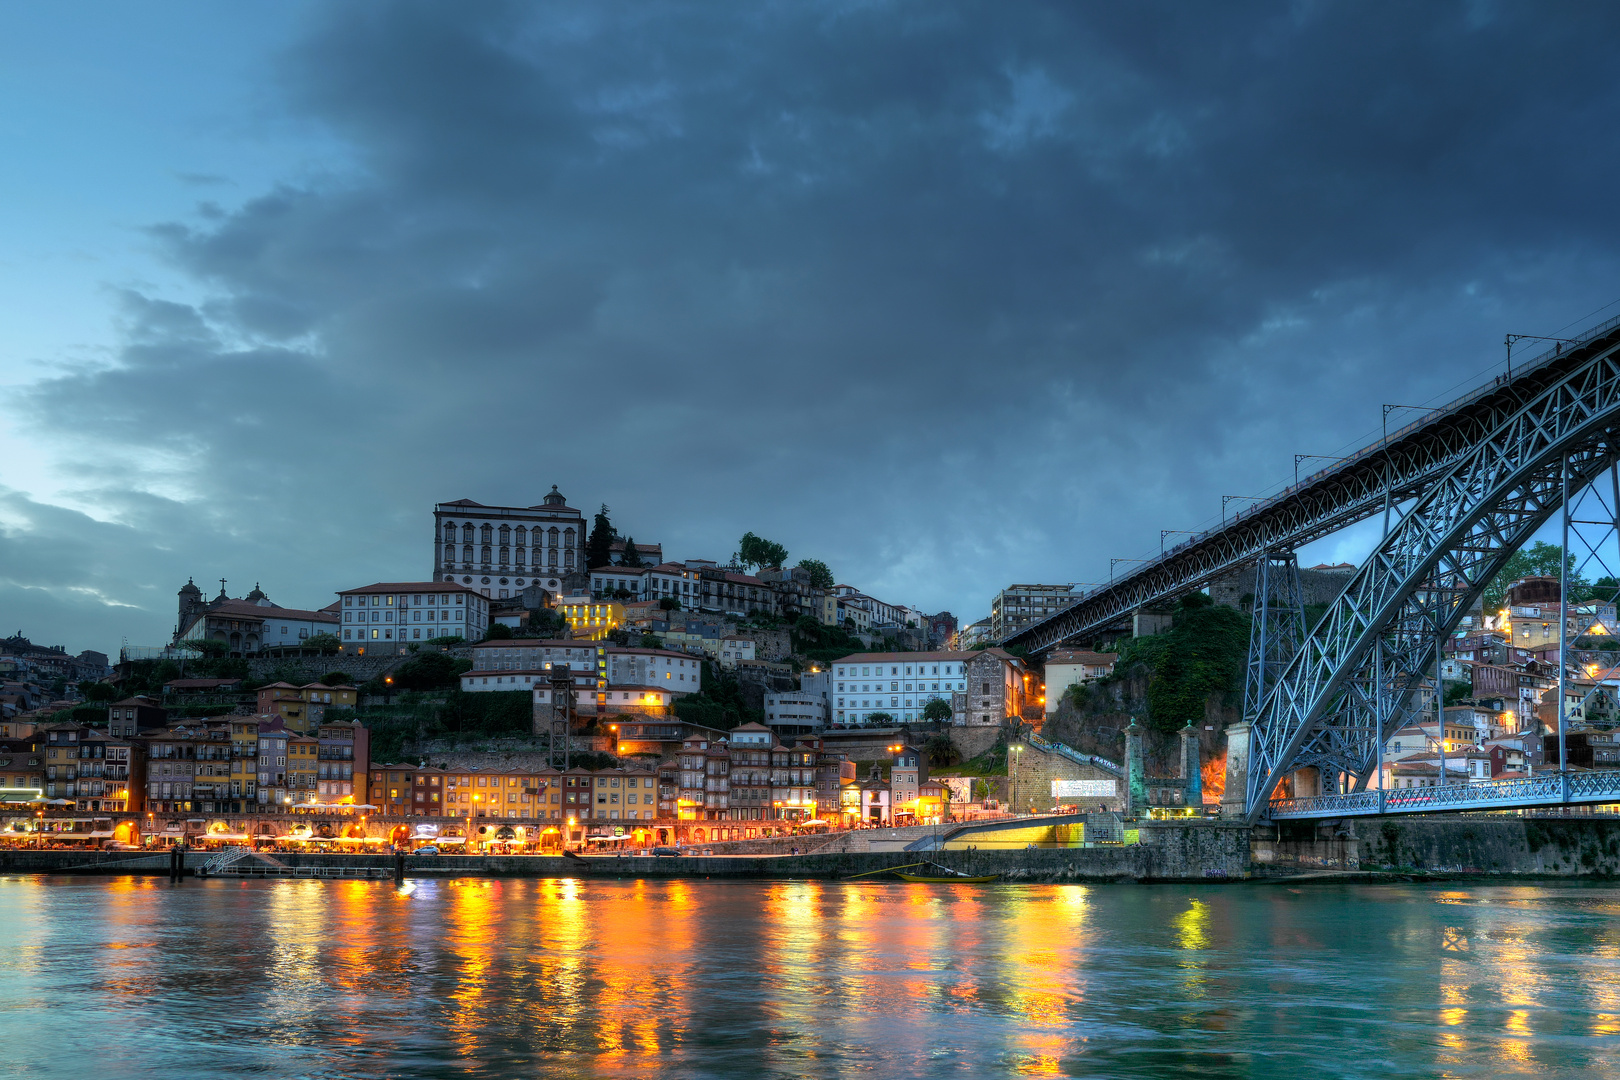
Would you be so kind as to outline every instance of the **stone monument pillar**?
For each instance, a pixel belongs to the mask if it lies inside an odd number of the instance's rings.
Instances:
[[[1187,725],[1179,731],[1180,741],[1180,764],[1183,783],[1184,805],[1190,807],[1202,807],[1201,755],[1198,729],[1189,721]]]
[[[1224,788],[1220,803],[1222,816],[1229,818],[1243,818],[1246,812],[1247,780],[1250,762],[1251,725],[1245,721],[1228,726],[1225,730],[1227,745]]]
[[[1145,813],[1149,802],[1145,779],[1142,740],[1142,730],[1133,716],[1125,732],[1127,784],[1126,801],[1126,817],[1134,819]]]

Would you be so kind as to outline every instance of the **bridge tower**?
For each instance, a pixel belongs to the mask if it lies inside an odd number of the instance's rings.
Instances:
[[[1267,697],[1302,646],[1307,632],[1296,553],[1289,551],[1267,551],[1256,560],[1252,626],[1244,693],[1242,731],[1228,731],[1227,797],[1223,802],[1250,801],[1247,735],[1262,714]]]

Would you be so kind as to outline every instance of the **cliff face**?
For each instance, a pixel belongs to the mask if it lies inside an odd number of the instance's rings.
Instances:
[[[1176,776],[1179,766],[1179,735],[1159,730],[1146,722],[1150,717],[1147,690],[1149,673],[1140,666],[1111,683],[1090,685],[1083,694],[1065,695],[1056,714],[1045,723],[1043,736],[1120,763],[1124,758],[1124,730],[1135,716],[1144,727],[1144,764],[1149,775]],[[1228,703],[1234,695],[1213,691],[1206,696],[1204,720],[1199,729],[1200,754],[1204,763],[1204,792],[1218,794],[1224,786],[1225,726],[1240,721],[1241,703]]]

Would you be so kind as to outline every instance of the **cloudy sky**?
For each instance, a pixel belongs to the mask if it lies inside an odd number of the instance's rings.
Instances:
[[[0,629],[78,650],[165,641],[186,577],[239,596],[256,582],[284,606],[321,606],[337,587],[427,575],[434,501],[533,504],[554,484],[587,513],[607,502],[619,528],[673,556],[725,557],[749,529],[883,597],[976,618],[1005,583],[1106,580],[1110,559],[1157,551],[1160,532],[1218,520],[1221,494],[1258,494],[1291,477],[1294,453],[1332,454],[1378,430],[1381,404],[1437,401],[1500,369],[1505,331],[1552,334],[1620,298],[1615,8],[1541,3],[1011,4],[877,3],[592,3],[4,5],[0,21]],[[1307,551],[1309,560],[1359,556],[1366,539],[1353,531]]]

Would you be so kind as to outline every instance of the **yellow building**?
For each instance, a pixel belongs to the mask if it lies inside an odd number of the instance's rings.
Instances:
[[[625,606],[617,601],[594,599],[588,596],[574,596],[558,599],[556,609],[571,628],[573,638],[577,640],[601,640],[623,625],[625,618]]]
[[[298,686],[278,681],[257,690],[259,714],[265,716],[280,716],[288,730],[306,733],[317,729],[323,721],[327,708],[354,708],[357,698],[357,688],[345,684],[330,686],[320,683],[314,683]]]
[[[256,793],[259,717],[232,720],[230,735],[232,746],[232,754],[230,778],[230,795],[236,812],[250,812],[256,804]]]
[[[315,736],[305,735],[290,737],[287,744],[287,778],[289,795],[294,803],[325,802],[317,794],[317,780],[319,741]]]

